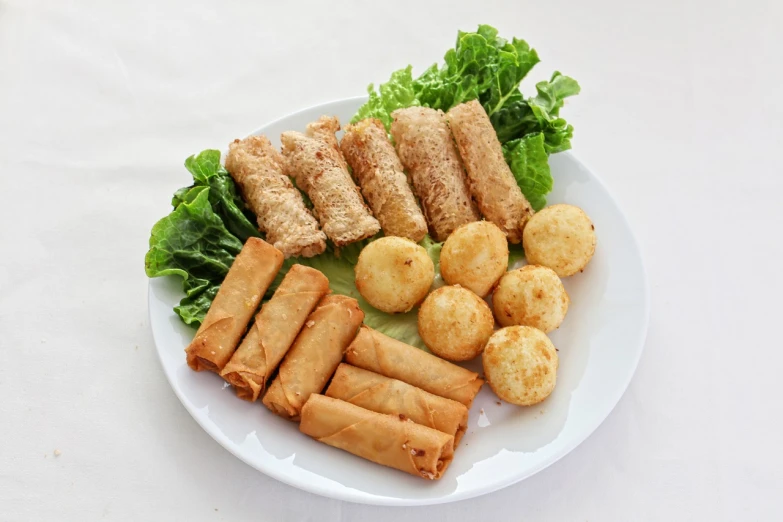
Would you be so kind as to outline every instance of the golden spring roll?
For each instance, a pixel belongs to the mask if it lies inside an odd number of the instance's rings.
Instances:
[[[480,211],[486,219],[497,225],[507,236],[510,243],[520,243],[524,226],[533,213],[533,209],[523,194],[503,156],[502,148],[490,120],[481,104],[476,99],[453,107],[447,114],[447,118],[461,156],[467,171],[470,191]]]
[[[242,140],[236,140],[230,144],[225,164],[228,171],[239,186],[245,200],[256,215],[259,229],[266,234],[267,241],[280,250],[286,258],[293,256],[311,257],[324,252],[326,245],[326,236],[319,228],[318,222],[305,205],[301,194],[283,172],[283,158],[265,136],[251,136]]]
[[[460,402],[469,408],[484,382],[476,373],[441,359],[436,356],[394,339],[368,327],[363,326],[346,352],[345,359],[349,364],[404,382],[436,395]]]
[[[435,395],[401,381],[343,363],[338,368],[326,392],[326,396],[342,400],[371,411],[385,414],[396,415],[402,419],[410,419],[415,423],[435,429],[455,437],[455,448],[466,431],[468,418],[468,410],[466,406],[456,401]]]
[[[278,375],[272,382],[263,398],[263,404],[273,412],[291,420],[298,420],[303,405],[311,394],[321,392],[339,364],[346,349],[355,336],[365,316],[355,299],[341,295],[328,295],[322,299],[315,310],[308,317],[302,330],[280,365]]]
[[[262,394],[271,375],[293,343],[309,315],[318,303],[329,291],[328,279],[318,270],[295,263],[290,269],[275,292],[271,300],[264,304],[241,344],[221,373],[222,377],[236,388],[237,397],[253,402]]]
[[[195,371],[209,370],[219,373],[230,359],[259,304],[264,294],[274,279],[283,262],[283,254],[278,250],[261,239],[250,237],[231,266],[193,340],[186,349],[187,363]]]
[[[303,407],[300,431],[326,444],[344,450],[373,462],[431,480],[440,478],[452,460],[454,448],[454,437],[428,427],[394,416],[374,412],[334,398],[313,394]]]
[[[297,186],[306,192],[311,200],[323,230],[336,246],[341,246],[373,236],[380,230],[380,225],[366,205],[348,170],[347,165],[341,153],[334,133],[340,128],[336,118],[324,117],[308,126],[307,134],[292,131],[281,134],[286,173],[295,178]]]
[[[346,127],[340,146],[343,154],[349,164],[367,202],[380,223],[385,235],[405,237],[416,242],[422,241],[427,232],[427,224],[410,187],[402,165],[394,149],[387,136],[385,128],[379,119],[366,119]]]
[[[432,235],[436,241],[444,241],[455,229],[464,224],[479,220],[480,216],[471,198],[465,176],[464,169],[445,118],[442,111],[421,107],[412,107],[397,110],[392,113],[393,121],[390,131],[395,141],[398,156],[411,178],[415,192],[420,201]]]

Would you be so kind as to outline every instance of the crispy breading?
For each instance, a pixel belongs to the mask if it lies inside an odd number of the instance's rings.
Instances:
[[[484,217],[495,224],[505,233],[510,243],[520,243],[522,239],[522,231],[527,221],[533,214],[533,209],[523,194],[503,156],[502,148],[495,131],[484,109],[476,99],[453,107],[446,116],[468,174],[468,184],[472,195]]]
[[[423,239],[427,232],[427,224],[410,187],[402,165],[388,137],[381,121],[377,119],[366,119],[347,126],[340,144],[342,153],[350,166],[364,196],[386,235],[404,237],[417,242]]]
[[[272,244],[284,254],[286,258],[293,256],[310,257],[324,252],[326,236],[319,228],[317,221],[305,205],[302,196],[282,170],[282,157],[265,136],[251,136],[242,140],[236,140],[229,145],[229,150],[226,160],[226,168],[239,186],[244,198],[257,217],[259,229],[266,234],[267,241]]]
[[[286,173],[294,178],[298,186],[307,193],[313,203],[315,211],[324,232],[338,247],[373,236],[380,230],[380,225],[365,204],[359,191],[348,172],[347,165],[341,153],[334,132],[340,128],[337,118],[324,117],[308,125],[307,135],[294,131],[284,132],[281,136]]]
[[[395,141],[398,156],[411,178],[414,189],[420,201],[431,232],[436,241],[443,241],[458,227],[466,223],[477,221],[480,217],[468,189],[463,166],[442,111],[421,107],[411,107],[394,111],[392,117],[391,133]]]

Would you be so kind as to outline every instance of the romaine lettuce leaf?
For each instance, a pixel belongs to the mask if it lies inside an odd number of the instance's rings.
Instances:
[[[210,187],[198,186],[185,191],[178,191],[174,198],[180,201],[171,213],[157,222],[152,228],[148,251],[145,257],[145,270],[149,278],[170,275],[177,275],[183,278],[183,288],[187,295],[175,310],[187,324],[200,324],[220,284],[243,245],[241,241],[229,232],[220,216],[215,213],[210,202]]]
[[[227,229],[244,243],[251,236],[260,237],[259,231],[253,223],[254,217],[248,210],[237,189],[233,180],[220,162],[221,153],[217,150],[206,150],[185,160],[185,167],[193,174],[194,186],[210,186],[210,203],[217,214],[221,217]],[[176,200],[181,189],[175,193],[173,204]]]
[[[183,277],[183,286],[186,296],[174,310],[186,324],[197,326],[201,323],[225,275],[248,237],[260,235],[253,223],[253,216],[247,210],[231,177],[220,163],[220,152],[216,150],[206,150],[185,160],[185,165],[192,175],[194,184],[176,191],[172,199],[173,211],[153,226],[149,244],[150,248],[145,258],[146,273],[150,277],[177,275]]]
[[[368,87],[369,100],[359,110],[351,121],[355,122],[367,118],[376,118],[381,120],[388,130],[392,120],[390,115],[395,109],[419,105],[413,89],[411,73],[412,67],[409,67],[393,72],[389,81],[379,86],[379,93],[375,92],[372,83]]]
[[[539,210],[545,206],[546,200],[545,196],[552,190],[553,182],[548,162],[548,155],[546,150],[544,133],[530,134],[522,138],[507,142],[503,147],[504,156],[517,182],[525,196],[535,210]]]

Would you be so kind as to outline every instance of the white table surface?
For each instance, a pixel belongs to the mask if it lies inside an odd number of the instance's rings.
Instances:
[[[780,2],[659,0],[639,6],[617,0],[585,2],[391,2],[298,2],[287,7],[272,2],[144,1],[133,2],[0,0],[0,424],[0,521],[245,521],[541,520],[562,521],[782,520],[783,481],[781,441],[783,342],[780,337],[783,245],[783,178],[779,150],[783,142],[783,44]],[[190,180],[181,163],[190,153],[223,146],[260,125],[303,107],[356,94],[410,62],[419,72],[452,45],[458,28],[473,30],[480,21],[497,26],[503,35],[525,37],[544,59],[531,76],[541,80],[556,68],[579,79],[584,91],[563,112],[576,129],[573,151],[599,174],[619,200],[640,239],[652,286],[652,315],[645,353],[629,390],[606,422],[573,453],[538,475],[499,492],[456,504],[419,508],[379,508],[328,500],[273,481],[231,456],[198,427],[172,393],[157,360],[148,323],[143,259],[151,225],[168,211],[170,193]]]

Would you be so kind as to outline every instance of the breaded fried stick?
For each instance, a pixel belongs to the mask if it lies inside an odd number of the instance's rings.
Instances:
[[[257,217],[259,229],[266,234],[267,241],[281,251],[285,257],[298,256],[310,257],[324,252],[326,236],[319,228],[317,221],[305,205],[302,196],[283,172],[282,165],[282,157],[265,136],[251,136],[242,140],[236,140],[229,145],[229,150],[226,160],[226,168],[239,186],[244,198]]]
[[[469,193],[462,164],[451,134],[442,111],[421,107],[410,107],[392,112],[393,122],[390,129],[396,143],[396,148],[399,158],[411,177],[414,189],[419,198],[431,232],[436,241],[444,241],[455,229],[464,224],[479,220],[479,215]]]
[[[338,118],[322,116],[319,120],[308,125],[306,134],[292,131],[284,132],[281,136],[286,173],[295,178],[297,185],[307,193],[313,203],[316,214],[325,233],[338,247],[373,236],[380,230],[380,225],[365,204],[359,191],[348,172],[347,165],[339,149],[335,133],[340,127]]]
[[[503,156],[502,148],[495,131],[484,109],[478,101],[473,100],[453,107],[446,115],[448,122],[457,144],[458,149],[467,171],[470,191],[484,217],[499,227],[507,236],[510,243],[520,243],[522,239],[522,231],[527,221],[534,213],[532,207],[523,194]]]
[[[366,119],[346,127],[340,146],[343,154],[350,166],[364,196],[381,225],[385,235],[404,237],[417,242],[421,241],[427,232],[427,224],[409,185],[401,163],[387,136],[386,131],[381,121],[377,119]]]

